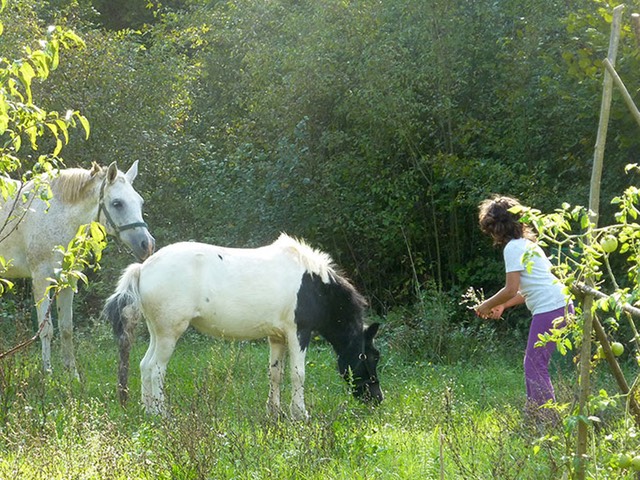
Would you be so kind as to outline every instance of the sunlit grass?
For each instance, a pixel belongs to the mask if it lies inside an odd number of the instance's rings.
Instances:
[[[117,361],[116,345],[105,325],[97,325],[90,331],[79,332],[76,343],[81,381],[71,380],[59,366],[52,376],[43,376],[39,369],[39,349],[37,345],[1,364],[3,378],[0,417],[0,478],[5,479],[217,479],[222,478],[257,479],[389,479],[408,478],[485,479],[560,478],[566,469],[569,437],[565,436],[562,426],[543,430],[523,420],[524,389],[521,362],[517,355],[478,357],[448,365],[422,360],[418,351],[411,359],[392,354],[384,355],[379,372],[386,399],[377,409],[356,402],[337,373],[335,355],[324,342],[314,341],[307,357],[306,401],[312,419],[308,423],[269,418],[266,413],[268,349],[266,342],[229,342],[208,339],[192,333],[181,340],[169,365],[166,383],[170,414],[168,418],[147,417],[140,404],[138,363],[147,346],[142,331],[132,353],[130,402],[124,410],[117,402],[115,384]],[[599,442],[606,446],[596,451],[599,478],[633,478],[630,473],[607,467],[607,442]],[[570,367],[560,362],[565,370],[557,380],[559,395],[570,402],[572,375]],[[611,422],[598,436],[614,435],[621,424]],[[285,411],[290,396],[288,380],[282,392]]]

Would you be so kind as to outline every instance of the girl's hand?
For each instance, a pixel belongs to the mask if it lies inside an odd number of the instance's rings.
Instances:
[[[475,307],[476,315],[484,319],[500,319],[505,308],[502,304],[489,309],[489,308],[485,307],[485,302]]]
[[[490,315],[492,310],[487,308],[485,305],[486,302],[483,302],[475,307],[475,309],[476,315],[484,319],[489,318]]]
[[[504,305],[498,305],[492,309],[489,315],[489,318],[494,319],[500,319],[505,309]]]

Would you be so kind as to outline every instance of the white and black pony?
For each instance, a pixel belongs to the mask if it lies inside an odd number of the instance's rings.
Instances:
[[[365,401],[380,402],[383,397],[376,370],[380,354],[372,343],[380,324],[365,325],[362,320],[366,302],[349,281],[337,272],[330,257],[283,233],[274,244],[254,249],[228,248],[192,242],[177,243],[163,248],[142,263],[131,264],[124,272],[113,295],[106,302],[103,313],[111,322],[120,343],[119,391],[122,402],[126,401],[131,330],[136,319],[143,315],[150,334],[149,348],[141,362],[142,400],[148,413],[161,413],[165,412],[163,382],[167,365],[178,339],[190,325],[203,333],[227,339],[246,340],[268,337],[270,346],[270,387],[267,410],[274,414],[280,413],[280,389],[287,350],[289,354],[292,386],[291,415],[295,420],[308,418],[304,400],[305,357],[313,332],[318,332],[332,345],[337,355],[339,373],[351,383],[354,396]]]

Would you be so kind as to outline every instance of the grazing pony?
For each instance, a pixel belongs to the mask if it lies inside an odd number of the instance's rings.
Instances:
[[[228,248],[192,242],[175,243],[161,249],[141,264],[131,264],[124,272],[113,295],[105,303],[104,314],[111,322],[120,344],[119,391],[122,403],[127,399],[128,366],[132,324],[142,315],[146,321],[150,337],[149,347],[140,365],[143,403],[148,413],[165,413],[163,381],[167,365],[178,339],[190,325],[203,333],[227,339],[246,340],[268,337],[270,346],[270,387],[267,405],[272,414],[280,413],[280,389],[286,352],[288,347],[292,388],[291,415],[295,420],[308,418],[304,402],[305,356],[313,332],[318,332],[332,345],[337,355],[339,373],[351,383],[354,396],[366,401],[380,402],[383,397],[376,371],[380,355],[372,343],[380,324],[365,326],[363,322],[364,299],[347,280],[336,271],[329,256],[283,234],[273,244],[253,249]]]
[[[142,197],[131,187],[138,170],[136,161],[126,173],[119,171],[114,161],[107,169],[94,164],[91,170],[74,168],[61,170],[52,175],[46,174],[36,182],[32,180],[24,183],[8,179],[3,180],[14,188],[15,194],[0,203],[0,255],[6,262],[6,268],[0,270],[0,278],[31,278],[39,325],[44,325],[40,333],[42,348],[43,367],[47,371],[51,370],[50,345],[53,334],[53,327],[50,321],[43,323],[51,301],[46,291],[61,265],[62,255],[55,247],[59,245],[67,246],[74,237],[81,225],[97,221],[105,225],[107,233],[117,236],[141,261],[153,253],[155,242],[142,218]],[[57,297],[58,320],[60,332],[64,365],[77,376],[76,365],[72,340],[72,307],[74,292],[70,287],[61,291]],[[53,197],[46,201],[48,189]]]

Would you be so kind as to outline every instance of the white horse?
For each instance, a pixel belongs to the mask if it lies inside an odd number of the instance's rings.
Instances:
[[[165,413],[163,382],[167,365],[178,339],[190,325],[204,333],[228,339],[244,340],[268,337],[271,351],[269,364],[270,382],[268,409],[273,414],[280,412],[280,389],[287,346],[289,355],[292,387],[291,414],[294,419],[307,419],[304,400],[305,356],[313,331],[318,332],[333,346],[338,358],[339,373],[352,384],[353,395],[364,400],[378,402],[383,398],[376,371],[379,355],[372,342],[380,324],[365,326],[363,322],[364,299],[346,279],[336,272],[329,256],[283,234],[274,244],[256,249],[227,248],[192,242],[178,243],[164,247],[141,264],[132,264],[124,272],[113,295],[105,303],[104,314],[112,323],[120,344],[119,388],[122,402],[126,401],[130,334],[134,321],[141,315],[145,318],[150,336],[149,347],[140,365],[142,380],[142,400],[148,413]]]
[[[53,248],[59,245],[66,246],[73,239],[80,225],[98,221],[104,225],[108,234],[117,236],[141,260],[154,253],[155,242],[142,218],[142,197],[131,187],[138,170],[136,161],[126,174],[118,170],[115,161],[107,169],[94,164],[91,170],[74,168],[60,170],[53,175],[45,175],[39,184],[30,181],[23,184],[14,180],[6,180],[15,184],[16,194],[0,204],[0,254],[8,263],[6,270],[0,272],[0,278],[31,278],[39,325],[43,322],[51,301],[46,291],[60,264],[62,255]],[[64,365],[77,376],[72,337],[73,329],[72,316],[73,290],[69,288],[61,291],[56,299]],[[54,327],[47,321],[41,331],[43,368],[47,371],[51,369],[51,342]],[[47,204],[42,194],[48,185],[51,189],[52,197]]]

